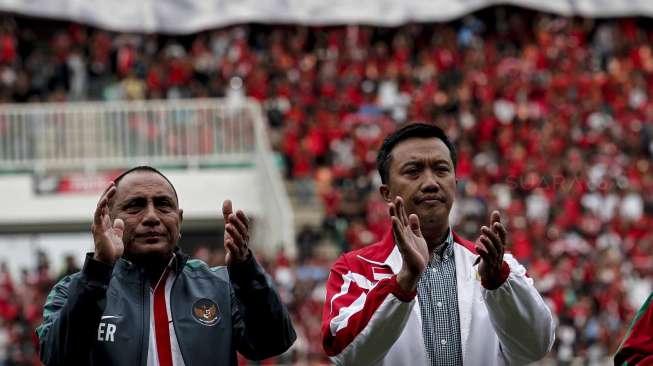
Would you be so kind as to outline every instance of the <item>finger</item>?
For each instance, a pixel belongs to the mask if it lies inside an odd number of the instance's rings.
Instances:
[[[103,230],[107,230],[111,228],[112,226],[110,217],[108,211],[108,204],[104,206],[102,212],[102,216]]]
[[[233,257],[232,251],[230,248],[233,246],[229,244],[231,239],[228,240],[225,240],[224,244],[225,252],[225,262],[227,265],[230,264],[231,260]]]
[[[495,222],[493,225],[493,231],[498,234],[499,237],[504,248],[507,244],[507,231],[504,225],[500,222]]]
[[[397,215],[396,207],[394,203],[390,203],[388,204],[389,210],[389,215],[392,217],[396,217]]]
[[[479,240],[475,243],[475,248],[477,253],[483,258],[488,255],[487,249],[486,249],[484,244]]]
[[[113,223],[113,229],[114,233],[118,238],[122,239],[124,231],[125,225],[123,220],[121,219],[115,219]]]
[[[398,218],[400,224],[402,224],[402,220],[401,213],[400,208],[401,210],[401,201],[399,197],[395,197],[393,204],[394,206],[395,214],[394,216]]]
[[[116,187],[112,183],[105,191],[98,202],[94,215],[94,225],[100,226],[105,224],[104,217],[108,212],[108,204],[110,199],[115,195],[116,191]],[[110,227],[105,225],[104,228]]]
[[[402,209],[401,211],[403,218],[404,224],[408,227],[410,223],[406,209],[405,203],[403,198],[401,198],[401,205]]]
[[[494,232],[498,234],[502,244],[505,245],[506,241],[505,242],[506,237],[505,232],[505,227],[504,229],[504,233],[499,232],[497,225],[502,225],[500,212],[497,210],[493,210],[491,216],[491,222],[490,226]]]
[[[229,215],[233,212],[232,206],[232,202],[228,199],[224,201],[223,200],[223,205],[222,209],[223,217],[225,225],[225,240],[229,239],[231,237],[226,230],[226,227],[228,220]]]
[[[484,226],[481,230],[483,234],[485,234],[491,242],[495,249],[498,254],[501,254],[503,250],[503,244],[501,240],[497,234],[492,230]]]
[[[114,184],[113,186],[109,188],[109,189],[106,193],[106,197],[107,207],[115,195],[117,191],[117,188]]]
[[[229,223],[226,227],[226,229],[229,234],[233,240],[232,242],[238,246],[239,247],[241,247],[245,245],[245,241],[243,237],[238,231],[233,224]]]
[[[104,198],[98,202],[97,206],[94,214],[93,227],[99,227],[102,225],[103,221],[102,222],[104,207],[106,204],[106,198]]]
[[[225,243],[225,247],[227,251],[228,254],[230,254],[231,258],[238,258],[242,256],[242,252],[240,248],[232,241],[229,241]]]
[[[391,217],[393,233],[395,241],[401,252],[404,252],[406,245],[406,241],[403,232],[403,226],[399,220],[396,216]]]
[[[403,226],[408,226],[409,224],[405,210],[404,205],[403,199],[399,196],[397,196],[396,201],[396,205],[398,214],[400,221]]]
[[[225,239],[223,245],[226,251],[227,250],[228,252],[231,250],[229,249],[233,247],[233,239],[230,237],[225,237]]]
[[[116,186],[112,183],[103,193],[100,197],[99,201],[98,202],[97,207],[99,207],[107,202],[115,195],[116,191]]]
[[[492,225],[496,222],[500,223],[501,221],[501,216],[498,210],[493,210],[491,214],[491,220],[490,220]]]
[[[413,233],[419,237],[422,237],[419,218],[416,214],[411,214],[409,217],[410,227]]]
[[[229,199],[228,199],[223,202],[222,212],[223,214],[224,221],[227,222],[229,215],[233,212],[232,203]]]
[[[505,249],[506,244],[507,246],[508,244],[508,231],[505,226],[504,227],[502,223],[497,222],[496,221],[492,227],[492,229],[498,236],[499,234],[499,239],[501,239],[501,243]]]
[[[108,210],[106,201],[106,197],[105,200],[104,204],[97,209],[96,218],[94,222],[99,230],[104,231],[111,227],[110,222],[110,221],[108,217]]]
[[[478,240],[483,244],[484,244],[485,249],[488,253],[494,260],[492,261],[495,261],[498,256],[496,249],[492,243],[490,239],[489,239],[484,235],[480,235],[482,236]]]
[[[492,242],[488,237],[482,234],[481,235],[478,239],[478,241],[482,243],[485,248],[485,251],[489,253],[491,256],[496,258],[497,254],[497,251]]]
[[[493,263],[495,260],[492,256],[488,251],[486,247],[487,246],[480,241],[476,243],[476,251],[477,253],[484,262],[486,265],[490,263]]]
[[[237,216],[233,214],[232,213],[229,217],[229,223],[233,225],[237,230],[240,235],[240,236],[244,239],[245,245],[248,240],[248,230],[244,223],[239,220]]]
[[[116,187],[114,182],[112,181],[105,189],[100,196],[100,200],[108,194],[108,193],[111,189]]]
[[[102,217],[104,209],[107,205],[108,201],[108,197],[107,192],[109,191],[105,191],[98,201],[94,215],[94,224],[97,225],[101,225],[102,223]]]
[[[237,216],[240,220],[245,226],[246,229],[249,229],[249,220],[245,213],[241,210],[238,210],[236,213]]]

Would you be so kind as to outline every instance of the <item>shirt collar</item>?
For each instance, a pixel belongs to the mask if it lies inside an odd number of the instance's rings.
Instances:
[[[447,235],[444,241],[437,247],[431,261],[438,260],[438,261],[442,260],[447,260],[453,257],[454,250],[453,249],[454,240],[453,239],[452,230],[448,229]]]

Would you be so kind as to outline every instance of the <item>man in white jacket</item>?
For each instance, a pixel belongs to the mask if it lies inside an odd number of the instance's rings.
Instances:
[[[362,249],[344,254],[333,264],[327,285],[327,295],[323,313],[322,337],[324,349],[336,364],[361,366],[370,365],[523,365],[540,359],[550,351],[554,341],[554,322],[550,311],[534,287],[524,267],[505,251],[507,233],[498,212],[493,212],[488,226],[481,227],[479,239],[473,244],[451,231],[448,219],[455,195],[455,149],[442,130],[432,125],[411,124],[386,137],[377,157],[377,166],[383,183],[379,192],[388,204],[393,226],[383,240]]]

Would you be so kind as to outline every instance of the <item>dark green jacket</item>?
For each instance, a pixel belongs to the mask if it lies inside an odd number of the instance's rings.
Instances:
[[[209,268],[203,261],[192,260],[177,250],[178,259],[174,269],[177,274],[170,293],[170,309],[177,340],[186,366],[203,365],[237,365],[236,350],[254,361],[283,353],[290,347],[296,338],[287,310],[272,286],[269,278],[253,257],[237,266]],[[40,345],[40,358],[47,365],[146,365],[150,331],[150,284],[141,268],[124,259],[119,259],[113,267],[94,260],[89,252],[82,271],[66,277],[57,283],[49,294],[44,307],[43,322],[37,329]]]

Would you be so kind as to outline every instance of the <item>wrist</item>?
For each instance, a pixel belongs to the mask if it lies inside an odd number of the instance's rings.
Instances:
[[[507,279],[510,273],[510,268],[506,261],[502,261],[500,268],[493,271],[488,274],[481,276],[481,283],[484,288],[488,290],[494,290],[500,287]]]
[[[107,265],[113,266],[114,265],[116,261],[114,258],[113,260],[109,259],[104,257],[106,256],[98,255],[98,251],[94,252],[92,258],[96,261],[101,262]]]
[[[245,289],[249,291],[256,288],[260,288],[260,284],[266,283],[265,273],[262,267],[258,263],[253,255],[250,255],[247,259],[241,262],[234,262],[227,267],[228,272],[233,285],[239,289]]]
[[[396,278],[397,283],[402,290],[407,292],[411,292],[416,291],[419,278],[420,277],[415,275],[409,272],[402,269],[397,275]]]
[[[388,281],[391,287],[391,293],[398,299],[403,302],[411,302],[417,295],[417,289],[410,291],[403,289],[399,284],[398,280],[398,276],[395,276]]]
[[[95,254],[88,253],[84,264],[81,272],[86,278],[86,279],[92,283],[103,285],[107,285],[110,281],[113,269],[113,265],[108,264],[104,262],[95,259]]]
[[[243,263],[249,261],[252,257],[251,249],[250,251],[249,248],[247,248],[245,253],[244,253],[237,259],[236,263]]]

